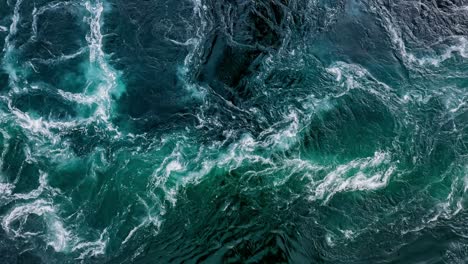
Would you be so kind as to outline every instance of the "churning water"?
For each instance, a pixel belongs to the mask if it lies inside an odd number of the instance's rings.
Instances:
[[[462,0],[181,0],[0,0],[0,207],[0,263],[346,263],[466,263],[468,259],[467,193],[468,187],[468,1]]]

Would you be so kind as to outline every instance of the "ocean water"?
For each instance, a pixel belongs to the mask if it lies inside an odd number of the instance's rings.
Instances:
[[[111,0],[0,0],[0,219],[0,263],[468,263],[468,2],[464,0]]]

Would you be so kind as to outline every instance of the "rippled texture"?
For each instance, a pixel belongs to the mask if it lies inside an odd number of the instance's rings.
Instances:
[[[43,0],[0,0],[0,125],[0,263],[426,263],[466,263],[468,259],[467,195],[468,177],[468,2],[461,0],[326,0],[129,0],[49,1]]]

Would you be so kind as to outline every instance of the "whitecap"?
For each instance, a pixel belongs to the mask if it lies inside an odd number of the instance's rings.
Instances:
[[[103,2],[98,1],[94,4],[88,1],[85,5],[86,10],[91,14],[87,21],[90,27],[90,32],[85,36],[88,43],[90,65],[88,78],[92,79],[96,73],[98,75],[103,78],[98,80],[97,88],[93,95],[95,102],[98,106],[95,112],[95,117],[105,122],[110,131],[116,131],[119,136],[120,134],[114,126],[109,120],[112,114],[112,95],[118,97],[120,96],[123,91],[123,86],[118,79],[119,75],[106,60],[106,55],[103,50],[103,37],[101,32],[102,16],[104,9]]]
[[[43,199],[39,199],[34,202],[17,206],[3,217],[2,226],[6,233],[15,237],[27,238],[38,235],[37,233],[31,233],[24,229],[29,215],[34,215],[41,216],[47,226],[47,232],[44,236],[45,242],[57,252],[61,252],[66,250],[68,246],[68,242],[70,241],[70,232],[65,229],[63,224],[60,219],[56,214],[56,210],[51,203]]]
[[[79,242],[72,248],[72,252],[80,252],[80,255],[75,259],[81,260],[93,257],[99,256],[105,254],[105,250],[106,250],[109,239],[109,236],[107,228],[103,230],[103,231],[100,235],[99,239],[95,241],[83,241]]]
[[[337,192],[352,191],[364,191],[375,190],[386,187],[390,178],[396,168],[395,166],[390,164],[390,154],[383,152],[376,152],[373,157],[357,159],[351,161],[345,164],[340,165],[328,173],[325,178],[317,183],[312,183],[311,188],[313,195],[309,196],[310,201],[311,200],[323,199],[326,204]],[[357,169],[359,170],[356,172],[352,172]]]

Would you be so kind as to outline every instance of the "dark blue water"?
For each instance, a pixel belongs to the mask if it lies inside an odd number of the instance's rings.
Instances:
[[[80,1],[0,0],[0,190],[0,263],[466,263],[468,259],[467,197],[468,173],[468,2],[462,0],[412,1],[360,0],[222,0],[216,1],[194,0],[100,0]]]

